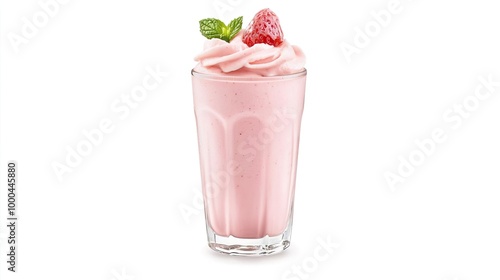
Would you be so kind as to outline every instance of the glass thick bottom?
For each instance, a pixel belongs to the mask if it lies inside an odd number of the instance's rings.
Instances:
[[[282,234],[275,236],[267,236],[260,238],[239,238],[231,236],[230,237],[217,235],[211,228],[209,224],[207,226],[208,244],[211,249],[222,254],[244,256],[259,256],[276,254],[282,252],[290,246],[291,237],[292,219],[289,219],[289,224]]]

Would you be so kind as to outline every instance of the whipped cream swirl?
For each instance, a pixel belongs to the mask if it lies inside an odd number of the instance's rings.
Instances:
[[[291,74],[299,72],[304,69],[305,61],[305,55],[299,47],[289,44],[286,40],[277,47],[265,44],[256,44],[249,48],[242,40],[242,36],[245,30],[241,30],[237,36],[228,43],[222,40],[216,39],[207,40],[204,46],[204,51],[195,57],[195,60],[199,62],[195,69],[197,72],[213,74],[225,74],[241,76],[273,76]]]

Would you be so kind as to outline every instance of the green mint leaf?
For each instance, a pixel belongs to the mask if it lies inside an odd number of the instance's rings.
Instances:
[[[228,24],[229,34],[229,41],[233,39],[238,33],[241,30],[243,21],[243,17],[241,16],[239,17],[234,19]]]
[[[232,20],[227,26],[221,21],[215,18],[211,18],[203,19],[199,21],[201,34],[208,39],[218,38],[225,41],[229,43],[236,35],[240,31],[242,27],[242,23],[243,17],[239,17]]]
[[[200,27],[200,31],[204,37],[205,36],[208,39],[219,38],[220,40],[222,36],[225,29],[227,29],[226,25],[221,21],[217,19],[213,18],[208,18],[199,21]]]

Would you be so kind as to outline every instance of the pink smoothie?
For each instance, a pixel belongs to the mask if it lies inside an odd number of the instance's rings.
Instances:
[[[233,236],[239,238],[261,238],[267,236],[276,236],[284,232],[291,221],[299,140],[300,123],[304,102],[306,74],[304,70],[295,74],[270,77],[237,76],[193,73],[194,104],[198,131],[200,159],[206,216],[208,224],[215,233],[221,236]]]
[[[193,84],[194,104],[198,131],[200,159],[207,226],[218,236],[245,239],[258,239],[268,236],[272,237],[281,235],[291,226],[300,125],[304,101],[306,74],[304,67],[305,57],[301,49],[284,41],[278,46],[258,44],[248,47],[242,40],[243,29],[230,43],[217,39],[212,39],[205,42],[204,51],[194,58],[199,62],[193,71]],[[229,244],[216,239],[216,243],[220,241],[223,246]],[[267,245],[265,241],[254,245]],[[289,236],[279,240],[289,241]]]

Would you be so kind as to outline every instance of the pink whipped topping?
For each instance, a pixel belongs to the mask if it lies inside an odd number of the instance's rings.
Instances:
[[[207,40],[204,46],[204,51],[195,57],[195,60],[199,62],[195,69],[197,72],[213,74],[225,74],[243,76],[271,76],[291,74],[299,72],[304,69],[305,61],[305,55],[299,47],[289,44],[286,40],[277,47],[265,44],[256,44],[251,47],[242,42],[242,36],[245,30],[241,30],[237,36],[232,39],[230,43],[217,39]]]

